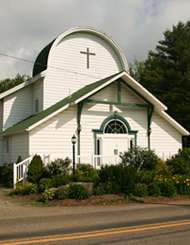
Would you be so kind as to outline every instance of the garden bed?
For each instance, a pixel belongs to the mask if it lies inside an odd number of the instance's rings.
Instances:
[[[149,203],[168,202],[190,200],[190,196],[186,196],[176,195],[176,196],[172,198],[160,196],[156,197],[146,196],[148,197],[139,197],[131,196],[130,198],[126,199],[125,200],[124,195],[108,194],[99,196],[92,195],[90,198],[82,200],[71,199],[57,200],[58,199],[50,200],[48,201],[47,206],[81,206],[106,205],[112,205],[121,206],[130,204],[141,203]],[[26,196],[19,195],[15,198],[18,200],[27,204],[31,204],[40,205],[40,194],[33,194],[29,195],[24,195]]]

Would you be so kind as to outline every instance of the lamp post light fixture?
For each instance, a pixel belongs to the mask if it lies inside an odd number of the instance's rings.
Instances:
[[[75,145],[77,140],[75,135],[73,135],[71,139],[71,140],[73,147],[73,176],[75,173]]]

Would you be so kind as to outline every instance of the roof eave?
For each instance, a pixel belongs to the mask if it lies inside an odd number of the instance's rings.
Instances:
[[[48,70],[45,70],[29,80],[18,85],[0,94],[0,99],[2,99],[11,94],[33,83],[46,75],[47,71]]]
[[[25,132],[29,131],[28,130],[28,128],[20,130],[4,133],[5,132],[2,132],[0,133],[0,137],[4,137],[15,134],[19,134]]]

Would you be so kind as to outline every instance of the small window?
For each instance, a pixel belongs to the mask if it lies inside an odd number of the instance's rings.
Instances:
[[[9,138],[6,138],[5,144],[6,154],[9,154],[10,150],[10,145]]]
[[[118,155],[118,149],[114,149],[114,155]]]
[[[35,100],[35,113],[38,113],[39,111],[39,100],[37,100],[39,99]]]

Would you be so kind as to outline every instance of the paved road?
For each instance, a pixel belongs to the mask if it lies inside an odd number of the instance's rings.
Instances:
[[[0,200],[0,244],[77,244],[167,244],[189,244],[190,238],[190,201],[169,203],[143,204],[139,204],[123,206],[71,207],[37,207],[21,206],[13,203]]]

